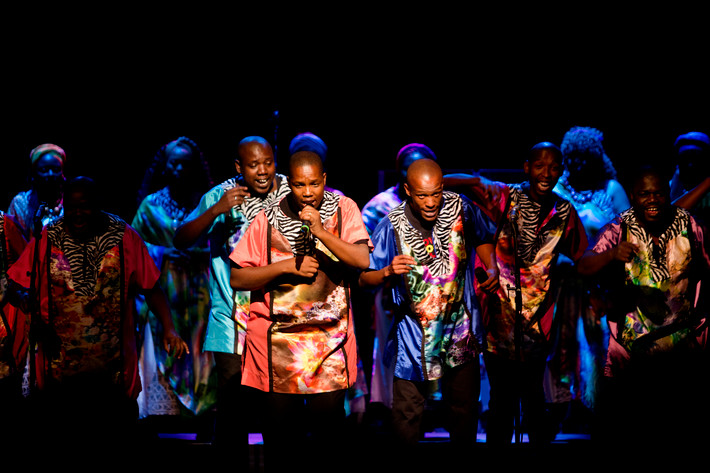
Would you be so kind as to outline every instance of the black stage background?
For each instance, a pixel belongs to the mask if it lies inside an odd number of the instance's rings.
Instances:
[[[352,26],[314,22],[284,32],[261,17],[249,33],[232,17],[211,28],[202,15],[192,18],[187,11],[167,18],[134,16],[124,11],[114,23],[83,21],[80,29],[73,24],[53,23],[49,14],[9,40],[2,64],[4,83],[1,107],[3,155],[0,208],[6,208],[14,193],[27,188],[28,152],[40,143],[53,142],[67,150],[67,175],[87,174],[105,183],[109,209],[130,221],[136,208],[135,196],[147,166],[160,146],[182,135],[192,137],[206,154],[216,181],[231,177],[237,142],[246,135],[259,134],[276,141],[279,164],[284,164],[289,140],[297,133],[308,130],[321,136],[329,146],[328,184],[343,191],[362,205],[382,187],[378,171],[391,169],[398,148],[413,141],[429,144],[445,169],[519,169],[529,147],[545,139],[559,144],[565,131],[574,125],[592,126],[604,131],[607,151],[620,172],[638,161],[669,161],[675,136],[693,129],[710,132],[707,39],[697,40],[692,26],[681,26],[682,35],[635,15],[637,30],[630,31],[629,23],[603,24],[598,16],[581,27],[558,19],[518,29],[518,24],[501,26],[501,17],[478,17],[465,25],[452,10],[436,32],[427,27],[428,11],[418,11],[417,20],[375,20],[363,13]]]

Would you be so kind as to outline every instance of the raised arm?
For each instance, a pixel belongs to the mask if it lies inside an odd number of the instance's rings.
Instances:
[[[279,277],[286,275],[290,275],[301,276],[305,278],[310,278],[316,276],[319,265],[317,259],[311,256],[298,256],[269,264],[265,266],[245,267],[232,266],[230,274],[230,284],[235,290],[250,291],[260,289],[264,287]]]
[[[673,203],[674,204],[685,209],[691,209],[701,201],[710,190],[710,177],[707,177],[694,188],[677,198]]]
[[[242,186],[236,186],[225,191],[218,201],[197,217],[183,223],[176,231],[173,241],[174,248],[185,249],[193,245],[210,226],[219,215],[229,212],[231,208],[244,202],[244,199],[250,195],[247,188]]]
[[[322,225],[321,218],[319,212],[314,207],[306,206],[299,212],[299,218],[304,222],[308,223],[313,236],[317,238],[343,263],[355,268],[363,270],[368,268],[369,264],[369,247],[365,244],[348,242],[329,232]]]
[[[597,253],[588,249],[577,263],[577,270],[580,274],[587,275],[591,275],[597,273],[613,261],[629,262],[638,250],[637,246],[627,241],[621,241],[618,245],[601,252]]]

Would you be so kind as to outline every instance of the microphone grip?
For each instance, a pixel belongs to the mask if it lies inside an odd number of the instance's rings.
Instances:
[[[487,274],[486,270],[479,266],[475,268],[474,273],[475,276],[478,283],[481,284],[485,282],[488,278],[488,274]]]
[[[308,235],[310,232],[310,226],[309,222],[305,221],[302,221],[301,230],[304,234]]]

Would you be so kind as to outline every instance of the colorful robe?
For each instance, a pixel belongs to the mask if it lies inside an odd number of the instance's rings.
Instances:
[[[370,270],[379,270],[389,265],[396,254],[409,254],[419,263],[390,289],[396,308],[394,329],[390,334],[385,349],[384,364],[394,366],[394,376],[413,381],[438,380],[446,367],[454,367],[475,359],[486,346],[479,306],[473,288],[473,265],[469,263],[478,245],[485,243],[492,243],[495,229],[491,221],[466,199],[452,192],[445,191],[441,211],[428,240],[424,241],[422,233],[407,210],[407,203],[403,202],[389,212],[388,216],[379,223],[373,235],[374,250],[370,258]]]
[[[357,350],[350,303],[350,284],[357,278],[352,268],[344,265],[318,240],[308,236],[301,231],[301,223],[289,208],[285,198],[257,215],[231,254],[232,261],[241,268],[262,266],[298,255],[312,254],[319,259],[318,275],[310,281],[297,278],[280,279],[262,290],[252,292],[243,359],[242,384],[267,392],[310,394],[347,389],[357,381]],[[371,244],[357,205],[349,198],[326,191],[319,211],[324,229],[349,243]]]
[[[178,359],[167,353],[160,344],[162,328],[142,297],[137,297],[137,308],[140,327],[146,327],[146,336],[152,337],[141,349],[141,376],[144,388],[144,402],[139,402],[142,416],[153,414],[176,413],[175,396],[183,406],[194,414],[200,414],[212,408],[216,402],[216,373],[211,353],[202,350],[210,307],[209,288],[209,250],[206,246],[195,246],[181,252],[187,256],[176,259],[164,257],[165,252],[172,250],[175,231],[184,220],[188,212],[178,207],[165,187],[142,200],[131,224],[144,241],[157,266],[161,269],[160,283],[168,297],[174,326],[180,337],[188,343],[190,353]],[[158,381],[161,376],[175,395],[169,397],[165,392],[166,388]]]
[[[583,226],[576,211],[570,202],[557,196],[549,209],[543,209],[541,205],[529,198],[526,191],[528,184],[508,185],[497,183],[501,187],[500,198],[491,211],[491,216],[498,224],[498,234],[496,246],[496,256],[500,274],[500,287],[495,295],[491,296],[482,291],[477,290],[484,312],[484,319],[488,334],[488,351],[497,355],[513,359],[519,354],[523,361],[529,357],[539,359],[547,356],[554,313],[555,279],[554,272],[558,256],[561,252],[576,262],[583,254],[587,246],[587,237]],[[518,315],[515,301],[516,267],[520,269],[522,300],[520,345],[515,342],[515,322]],[[511,213],[518,217],[511,222]],[[517,241],[517,260],[514,250]]]
[[[616,286],[617,290],[610,293],[609,323],[611,332],[605,375],[614,376],[635,356],[644,356],[670,352],[679,347],[703,347],[707,338],[706,313],[698,283],[710,267],[704,228],[684,209],[673,207],[674,216],[672,222],[655,243],[652,237],[637,220],[633,208],[624,212],[602,229],[598,235],[592,251],[599,253],[614,247],[624,240],[638,245],[639,249],[631,262],[626,263],[616,273],[609,272],[606,281],[610,287]]]
[[[27,244],[20,227],[12,216],[0,211],[0,301],[2,305],[0,309],[0,378],[16,375],[22,371],[26,357],[28,344],[27,334],[28,315],[15,306],[9,303],[5,298],[7,272],[10,266],[17,260]]]
[[[234,291],[230,284],[230,266],[229,257],[235,246],[259,211],[279,200],[290,191],[285,175],[276,174],[276,187],[264,197],[255,196],[246,198],[242,204],[234,207],[230,213],[218,216],[207,231],[207,240],[209,244],[211,261],[210,266],[211,275],[210,294],[211,307],[203,349],[207,351],[242,354],[249,308],[249,291]],[[185,220],[191,220],[201,215],[216,203],[227,190],[239,185],[244,185],[240,176],[228,180],[214,187],[203,196],[198,205]]]
[[[73,377],[89,375],[111,380],[122,389],[128,397],[136,399],[141,389],[137,362],[136,323],[134,298],[138,289],[146,290],[154,287],[161,274],[153,261],[143,241],[133,229],[117,216],[106,214],[108,226],[104,233],[88,242],[77,242],[65,231],[63,218],[44,229],[39,240],[33,239],[16,263],[8,271],[9,276],[23,286],[30,287],[32,274],[36,274],[35,287],[39,288],[39,307],[44,336],[39,339],[34,366],[32,387],[42,389],[50,383],[67,381]],[[37,265],[34,265],[35,245],[39,245]]]

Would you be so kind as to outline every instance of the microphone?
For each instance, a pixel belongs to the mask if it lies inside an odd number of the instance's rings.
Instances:
[[[302,221],[301,230],[302,234],[303,233],[308,237],[310,233],[310,223],[306,221]]]
[[[35,215],[35,219],[36,219],[40,220],[48,207],[48,204],[45,202],[41,202],[39,206]]]
[[[514,234],[517,234],[518,228],[519,211],[519,207],[518,205],[514,205],[510,210],[508,215],[508,219],[511,224],[511,228]]]
[[[484,283],[488,278],[488,274],[487,274],[486,270],[479,266],[475,268],[474,272],[476,280],[480,284]]]

